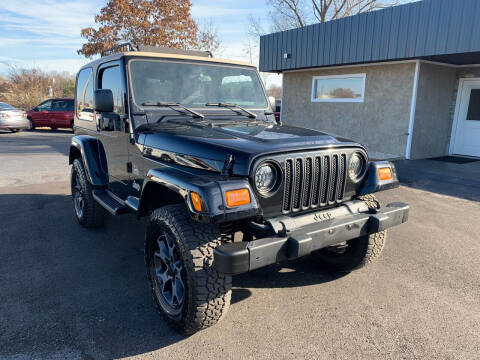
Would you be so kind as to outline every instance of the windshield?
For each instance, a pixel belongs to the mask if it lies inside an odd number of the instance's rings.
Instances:
[[[146,103],[160,102],[171,103],[180,103],[185,106],[195,108],[204,107],[208,103],[230,103],[251,109],[262,109],[267,108],[267,101],[256,70],[230,66],[149,60],[132,60],[129,64],[135,103],[139,105]]]

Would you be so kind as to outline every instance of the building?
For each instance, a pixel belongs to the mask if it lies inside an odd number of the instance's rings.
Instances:
[[[357,15],[342,19],[262,36],[260,48],[260,71],[283,73],[282,121],[325,131],[351,138],[366,145],[369,151],[384,153],[387,157],[412,159],[435,157],[451,154],[480,156],[480,0],[424,0],[422,1]]]

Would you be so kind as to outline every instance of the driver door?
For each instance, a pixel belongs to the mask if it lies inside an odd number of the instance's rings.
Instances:
[[[108,113],[96,114],[97,120],[97,127],[99,134],[99,139],[103,144],[106,154],[108,171],[110,180],[109,189],[120,198],[125,199],[129,194],[129,184],[130,176],[128,164],[129,160],[128,147],[130,136],[125,104],[126,94],[126,83],[121,62],[117,61],[103,64],[98,71],[97,78],[98,89],[109,89],[113,92],[114,106],[114,112]]]
[[[51,100],[47,100],[36,107],[36,111],[32,112],[31,114],[32,120],[33,120],[36,127],[50,126],[50,118],[49,118],[52,105],[52,101]]]

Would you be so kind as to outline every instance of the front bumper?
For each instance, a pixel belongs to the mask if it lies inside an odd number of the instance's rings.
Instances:
[[[371,213],[365,203],[361,201],[350,201],[339,207],[296,217],[286,217],[275,219],[269,221],[273,236],[259,239],[248,242],[238,242],[224,244],[214,249],[214,263],[219,272],[233,275],[243,273],[287,259],[293,259],[307,255],[314,251],[366,235],[378,232],[397,225],[404,223],[408,220],[409,206],[404,203],[392,203],[381,209]]]

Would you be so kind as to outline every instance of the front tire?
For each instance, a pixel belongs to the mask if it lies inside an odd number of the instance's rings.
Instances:
[[[87,178],[84,166],[82,160],[78,158],[74,160],[71,171],[71,192],[74,205],[75,214],[78,221],[82,226],[89,228],[99,227],[103,226],[106,213],[105,209],[99,204],[95,200],[92,193],[93,187]]]
[[[192,220],[188,211],[183,204],[164,206],[156,210],[151,215],[146,234],[145,249],[145,259],[147,274],[157,308],[172,328],[184,334],[191,334],[215,324],[227,313],[230,304],[231,294],[231,276],[220,273],[216,270],[213,261],[213,249],[225,241],[217,226],[197,223]]]
[[[387,234],[386,230],[380,232],[353,239],[341,245],[333,246],[318,250],[312,253],[313,257],[318,261],[319,266],[327,270],[344,272],[348,272],[362,268],[374,262],[381,254],[385,245]],[[371,210],[380,209],[380,203],[374,195],[371,194],[359,197],[359,200],[363,200]]]

